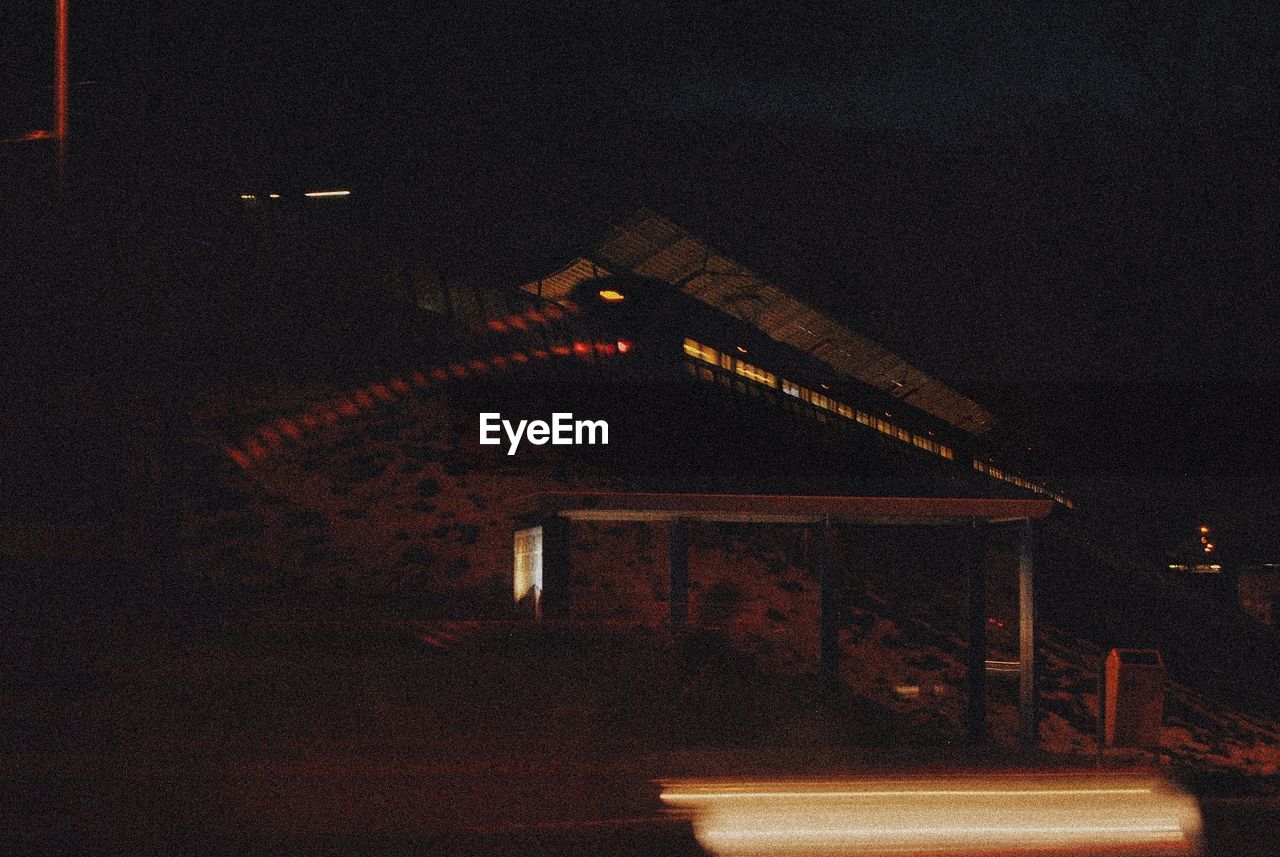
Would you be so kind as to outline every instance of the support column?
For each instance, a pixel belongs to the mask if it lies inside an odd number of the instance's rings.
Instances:
[[[981,743],[987,739],[986,706],[987,615],[985,561],[985,524],[975,521],[963,531],[961,554],[967,589],[967,607],[968,643],[966,655],[968,700],[967,713],[967,729],[970,742]]]
[[[669,529],[669,620],[672,631],[686,628],[688,616],[688,536],[687,523],[683,520],[672,520]]]
[[[811,562],[819,582],[820,610],[819,622],[820,644],[820,677],[823,687],[829,690],[839,686],[839,617],[842,589],[840,575],[841,566],[836,555],[834,528],[827,522],[813,528],[810,540]]]
[[[541,603],[541,614],[544,619],[567,620],[570,615],[570,588],[571,572],[570,549],[570,520],[562,517],[551,517],[542,521],[542,566],[543,588]]]
[[[1028,747],[1036,747],[1039,741],[1036,616],[1034,580],[1036,542],[1034,523],[1030,520],[1024,520],[1019,523],[1020,558],[1019,563],[1019,730],[1021,742]]]

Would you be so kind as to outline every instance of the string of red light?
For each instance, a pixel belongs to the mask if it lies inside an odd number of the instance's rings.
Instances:
[[[425,390],[435,385],[496,371],[506,371],[536,361],[572,356],[583,359],[625,355],[634,349],[631,341],[590,342],[578,340],[571,345],[555,344],[545,349],[517,350],[425,369],[420,369],[357,389],[329,400],[292,417],[283,417],[260,425],[236,446],[224,446],[223,452],[240,467],[247,470],[291,445],[301,444],[309,434],[338,424],[345,418],[354,418],[383,404],[392,403],[414,390]],[[559,306],[549,306],[491,320],[482,328],[501,333],[527,330],[533,325],[546,325],[581,311],[575,304],[567,302]]]

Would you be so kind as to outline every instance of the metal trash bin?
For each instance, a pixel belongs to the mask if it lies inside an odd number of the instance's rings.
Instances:
[[[1102,713],[1104,743],[1109,747],[1159,748],[1163,716],[1166,671],[1161,653],[1155,649],[1126,649],[1112,648],[1106,657],[1103,672],[1104,687]]]

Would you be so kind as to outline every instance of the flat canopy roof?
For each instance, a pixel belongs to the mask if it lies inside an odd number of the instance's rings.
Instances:
[[[1037,499],[883,497],[596,492],[548,492],[520,498],[513,504],[516,515],[554,515],[581,521],[669,521],[679,519],[723,522],[813,524],[826,521],[864,524],[929,525],[958,525],[977,520],[996,523],[1048,517],[1054,507],[1053,501]]]

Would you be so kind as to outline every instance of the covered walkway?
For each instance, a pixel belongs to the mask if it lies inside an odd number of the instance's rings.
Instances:
[[[829,686],[836,684],[840,654],[838,632],[843,563],[836,561],[835,526],[937,526],[954,528],[960,546],[958,567],[950,571],[965,576],[967,593],[967,644],[968,732],[974,742],[986,739],[986,677],[987,669],[985,540],[991,526],[1015,527],[1019,536],[1019,730],[1023,743],[1033,747],[1038,741],[1038,695],[1036,681],[1035,522],[1050,515],[1054,505],[1051,500],[1021,499],[635,493],[552,492],[522,498],[513,510],[522,527],[515,534],[517,596],[524,576],[528,586],[537,585],[542,617],[569,619],[571,598],[571,550],[570,525],[571,521],[668,523],[669,527],[669,622],[675,631],[687,626],[689,601],[688,524],[693,521],[796,525],[809,528],[812,535],[810,559],[819,588],[820,675]]]

